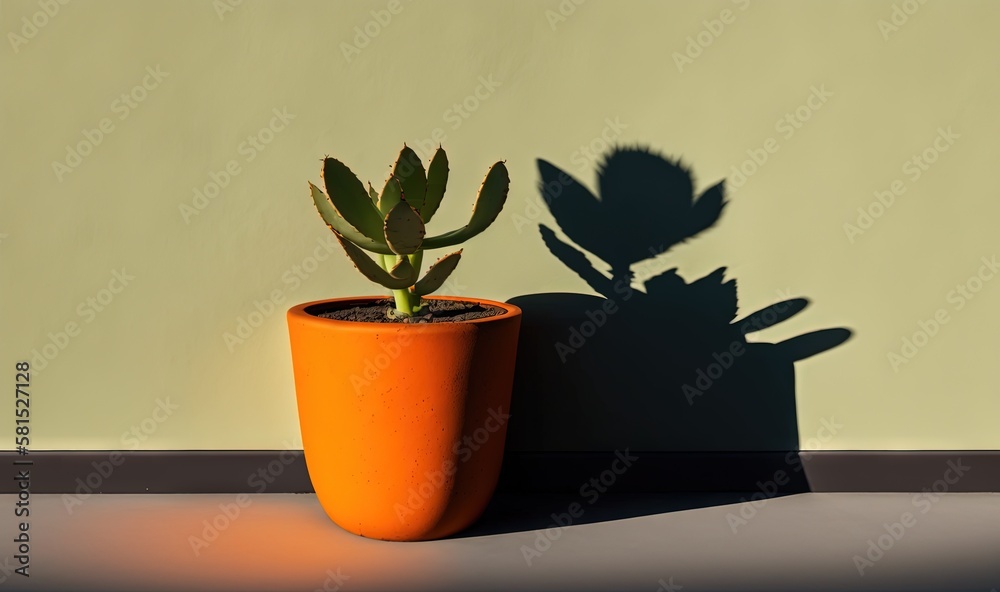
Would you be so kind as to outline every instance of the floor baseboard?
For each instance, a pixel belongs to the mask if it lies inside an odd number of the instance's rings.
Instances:
[[[811,492],[1000,492],[1000,451],[935,451],[652,452],[508,452],[497,489],[508,492],[576,492],[593,479],[613,482],[615,492],[760,492],[766,495]],[[234,493],[312,493],[302,451],[35,451],[24,457],[13,452],[0,452],[0,461],[6,462],[12,475],[29,469],[31,493]],[[0,493],[17,493],[18,482],[12,479],[1,479]]]

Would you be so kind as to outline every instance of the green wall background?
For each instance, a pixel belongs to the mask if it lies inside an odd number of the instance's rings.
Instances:
[[[848,326],[856,333],[845,345],[797,364],[798,415],[803,449],[1000,449],[997,359],[1000,349],[999,282],[982,262],[996,256],[1000,40],[995,33],[1000,3],[964,1],[744,1],[336,2],[174,1],[168,2],[5,0],[0,7],[2,102],[0,249],[2,356],[13,384],[15,360],[56,352],[31,379],[33,449],[268,449],[300,446],[283,311],[299,301],[376,292],[335,248],[309,202],[305,181],[319,181],[319,158],[330,153],[364,177],[380,184],[403,141],[420,150],[442,141],[453,165],[447,199],[431,231],[460,225],[489,163],[505,158],[513,181],[508,207],[492,228],[470,244],[447,292],[499,299],[543,291],[589,292],[586,286],[543,247],[536,225],[553,221],[539,204],[535,158],[545,158],[593,186],[595,161],[590,149],[611,142],[646,144],[693,165],[699,190],[728,178],[730,203],[716,228],[658,258],[650,273],[675,265],[689,281],[724,265],[739,283],[741,315],[794,295],[814,301],[804,313],[753,337],[771,342],[825,327]],[[948,320],[912,357],[894,367],[889,356],[942,309]],[[896,181],[897,197],[859,234],[848,229]],[[741,186],[731,171],[767,145],[773,152]],[[13,448],[13,396],[0,429],[5,448]],[[242,318],[263,322],[234,342]],[[798,109],[797,127],[778,122]],[[971,299],[952,291],[967,283]],[[910,160],[926,152],[927,166]]]

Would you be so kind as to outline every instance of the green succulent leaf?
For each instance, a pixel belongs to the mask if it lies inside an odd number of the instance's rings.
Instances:
[[[457,230],[424,239],[423,248],[430,249],[445,247],[461,243],[477,235],[489,227],[502,210],[509,191],[509,174],[503,162],[497,162],[489,170],[480,188],[470,221],[467,225]]]
[[[391,250],[384,241],[384,236],[380,237],[382,240],[378,242],[366,236],[360,232],[339,215],[329,199],[319,188],[310,182],[309,185],[314,204],[321,217],[330,229],[359,246],[370,251],[381,254],[392,254]]]
[[[427,170],[426,189],[424,201],[420,209],[421,216],[425,223],[429,222],[439,207],[445,193],[449,171],[447,156],[443,148],[439,147],[435,152]]]
[[[389,272],[392,277],[397,279],[406,280],[406,287],[412,286],[417,279],[417,272],[407,257],[403,256],[397,262]]]
[[[424,204],[427,182],[424,168],[418,155],[411,149],[404,144],[395,164],[392,175],[399,181],[404,199],[414,208],[420,211]]]
[[[408,255],[416,252],[421,246],[425,233],[424,225],[417,211],[404,201],[399,201],[386,216],[384,224],[384,233],[387,244],[392,251],[401,255]]]
[[[384,185],[381,196],[378,201],[378,209],[383,217],[387,215],[396,205],[402,201],[403,197],[401,186],[397,178],[390,175]]]
[[[369,195],[372,202],[377,208],[379,200],[379,196],[369,181],[368,186]]]
[[[396,265],[389,272],[384,269],[367,255],[363,250],[339,234],[335,233],[339,241],[358,270],[370,280],[379,284],[391,290],[405,289],[414,284],[417,279],[417,273],[410,263],[407,257],[401,257]]]
[[[322,174],[326,188],[326,192],[340,216],[356,229],[369,238],[378,242],[382,242],[382,216],[371,201],[370,195],[356,175],[344,164],[332,158],[325,158]]]
[[[439,260],[429,268],[426,274],[413,286],[413,292],[419,296],[425,296],[439,289],[458,265],[463,250],[459,250],[444,257]]]

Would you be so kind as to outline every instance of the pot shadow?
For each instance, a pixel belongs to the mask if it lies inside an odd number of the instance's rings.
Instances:
[[[689,283],[675,268],[648,274],[653,259],[716,225],[726,205],[723,180],[695,198],[693,176],[683,164],[642,148],[615,148],[605,155],[598,171],[598,197],[562,169],[539,159],[541,195],[569,243],[543,223],[538,227],[548,250],[598,294],[542,293],[511,298],[523,312],[504,465],[497,494],[481,521],[459,537],[546,527],[575,500],[587,509],[573,524],[609,520],[741,501],[762,488],[767,497],[809,491],[799,455],[794,363],[836,347],[851,337],[845,327],[814,331],[777,343],[748,342],[747,335],[787,320],[807,308],[809,300],[784,294],[779,302],[738,319],[737,285],[723,267]],[[619,473],[610,452],[627,450],[644,460]],[[602,475],[608,493],[591,502],[590,479]],[[681,453],[709,453],[700,466],[682,458]],[[755,453],[727,457],[729,462],[717,463],[712,453]],[[583,250],[605,263],[609,272],[598,271]],[[769,489],[778,470],[786,473],[774,492]]]

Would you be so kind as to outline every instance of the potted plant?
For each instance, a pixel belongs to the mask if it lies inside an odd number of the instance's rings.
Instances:
[[[365,187],[349,168],[334,158],[324,159],[322,173],[325,191],[309,183],[314,205],[360,272],[392,292],[392,299],[382,296],[331,299],[301,304],[287,311],[298,410],[307,469],[321,505],[331,519],[346,530],[363,536],[389,540],[422,540],[444,537],[467,527],[480,516],[495,489],[503,452],[521,312],[516,306],[482,299],[428,296],[442,286],[461,258],[461,250],[444,256],[419,277],[424,250],[454,246],[482,232],[496,219],[506,200],[510,180],[503,162],[493,164],[481,185],[470,221],[462,229],[427,237],[424,229],[439,207],[448,181],[448,160],[440,146],[425,170],[418,156],[405,145],[380,193]]]

